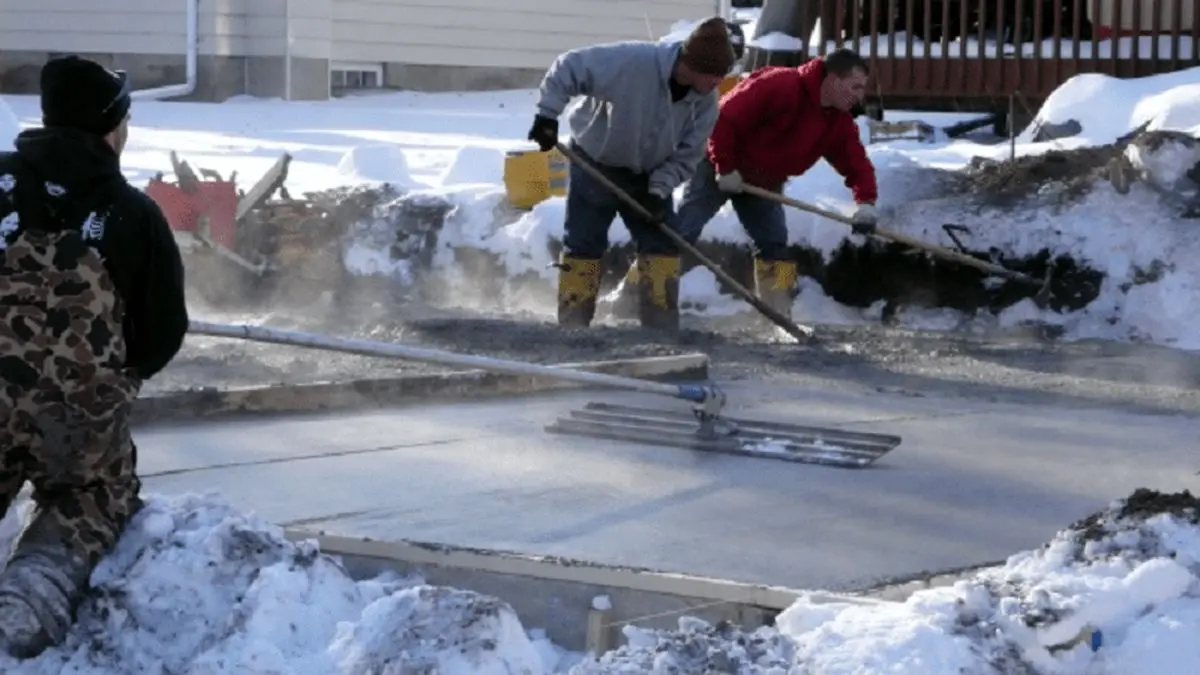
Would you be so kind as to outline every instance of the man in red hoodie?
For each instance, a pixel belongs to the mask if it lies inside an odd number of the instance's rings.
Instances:
[[[691,243],[697,242],[704,227],[727,201],[732,201],[735,212],[755,246],[755,287],[760,299],[787,316],[796,293],[797,263],[788,253],[788,236],[783,205],[742,192],[745,183],[780,193],[788,178],[806,173],[819,159],[826,159],[844,178],[858,207],[853,216],[856,234],[870,234],[875,227],[877,188],[874,168],[860,139],[851,110],[864,99],[869,73],[869,63],[852,50],[840,49],[796,67],[768,67],[755,71],[722,98],[718,119],[707,143],[707,153],[685,188],[678,211],[678,232]],[[615,312],[623,312],[625,288],[617,293]]]

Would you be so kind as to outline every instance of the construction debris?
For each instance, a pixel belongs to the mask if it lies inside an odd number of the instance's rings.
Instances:
[[[176,182],[168,184],[161,173],[152,178],[145,191],[162,209],[182,246],[189,285],[212,305],[320,297],[324,293],[335,292],[345,279],[342,244],[344,229],[323,207],[308,199],[294,199],[284,186],[292,157],[286,153],[246,191],[237,188],[237,171],[225,178],[212,169],[192,167],[173,151],[169,154]]]

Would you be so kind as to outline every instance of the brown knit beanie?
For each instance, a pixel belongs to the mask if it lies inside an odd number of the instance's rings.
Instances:
[[[697,72],[708,75],[723,76],[728,74],[736,62],[736,57],[725,20],[720,17],[712,17],[699,24],[684,41],[682,50],[681,59],[688,67]]]

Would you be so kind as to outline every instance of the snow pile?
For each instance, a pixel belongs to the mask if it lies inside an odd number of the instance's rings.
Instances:
[[[684,617],[679,620],[679,631],[656,631],[627,626],[622,629],[627,644],[600,657],[585,660],[570,671],[570,675],[658,675],[724,673],[735,675],[770,675],[787,672],[793,661],[794,645],[787,637],[767,627],[748,633],[735,626],[724,624],[715,626],[694,618]]]
[[[21,130],[19,121],[2,97],[0,97],[0,152],[12,150],[14,140]]]
[[[830,675],[935,675],[1037,673],[1048,675],[1104,674],[1109,675],[1191,675],[1200,671],[1200,605],[1196,573],[1200,572],[1200,501],[1187,492],[1171,495],[1141,490],[1063,531],[1041,549],[1014,555],[1003,567],[987,570],[950,587],[919,591],[902,603],[858,604],[822,604],[802,599],[779,615],[775,626],[747,633],[690,619],[681,621],[679,631],[625,630],[630,644],[576,667],[575,674],[728,672],[743,675],[796,672]]]
[[[1101,74],[1085,73],[1071,77],[1050,94],[1039,111],[1033,123],[1018,136],[1018,142],[1031,143],[1039,127],[1048,124],[1060,124],[1073,119],[1082,125],[1082,139],[1093,145],[1107,144],[1145,124],[1152,130],[1175,130],[1200,135],[1200,66],[1173,73],[1130,79],[1120,79]]]
[[[114,551],[92,574],[92,592],[80,607],[76,624],[64,644],[22,663],[0,655],[0,671],[13,675],[148,673],[333,675],[408,673],[531,675],[559,672],[581,675],[728,673],[755,675],[797,672],[831,675],[936,675],[1034,673],[1045,675],[1193,675],[1200,670],[1200,583],[1200,501],[1187,492],[1171,494],[1140,490],[1058,533],[1048,544],[946,587],[916,592],[904,602],[820,602],[804,597],[780,614],[774,626],[748,631],[683,616],[676,631],[624,627],[625,645],[598,657],[567,654],[550,644],[540,632],[527,633],[510,606],[496,598],[392,576],[354,582],[336,560],[319,552],[313,542],[289,543],[280,528],[234,510],[213,495],[151,496]]]
[[[63,645],[21,663],[0,655],[0,671],[10,675],[45,675],[69,672],[90,675],[125,673],[168,674],[345,675],[422,672],[539,675],[546,670],[540,654],[559,656],[532,643],[508,604],[472,592],[424,585],[418,580],[385,576],[369,581],[352,581],[336,560],[320,553],[313,542],[289,543],[280,528],[233,509],[214,496],[189,495],[172,498],[150,496],[113,553],[92,573],[92,591],[80,608],[75,626]]]
[[[1195,179],[1197,167],[1200,167],[1200,138],[1186,133],[1161,130],[1156,133],[1145,134],[1134,140],[1124,151],[1124,157],[1139,178],[1157,192],[1169,194],[1181,194],[1196,190],[1198,186]],[[1200,98],[1200,86],[1195,95]],[[1200,121],[1200,110],[1195,118]],[[1196,131],[1200,135],[1200,124]]]
[[[532,675],[542,672],[544,665],[536,649],[528,639],[511,607],[497,599],[453,588],[421,586],[389,595],[370,604],[364,611],[360,622],[353,625],[343,624],[329,650],[342,673],[368,673],[384,667],[398,675],[405,673],[503,673],[514,675]]]
[[[495,185],[503,183],[505,153],[493,148],[478,146],[464,146],[457,151],[452,162],[439,177],[440,184],[444,186],[482,184]]]
[[[383,183],[405,188],[418,187],[409,171],[405,152],[399,147],[392,144],[372,144],[355,146],[343,154],[336,168],[338,174],[352,184],[363,183]]]
[[[747,45],[770,51],[802,51],[804,48],[804,41],[798,38],[789,35],[785,33],[776,31],[762,35],[751,40]]]

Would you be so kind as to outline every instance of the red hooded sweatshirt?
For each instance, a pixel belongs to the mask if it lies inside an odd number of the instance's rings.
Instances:
[[[737,170],[748,183],[769,189],[778,189],[789,177],[803,175],[822,157],[843,176],[857,203],[874,203],[877,198],[877,186],[874,168],[859,137],[858,129],[850,113],[820,106],[820,91],[825,72],[824,63],[815,59],[797,67],[768,67],[755,71],[721,99],[719,117],[707,143],[708,156],[720,175]]]

